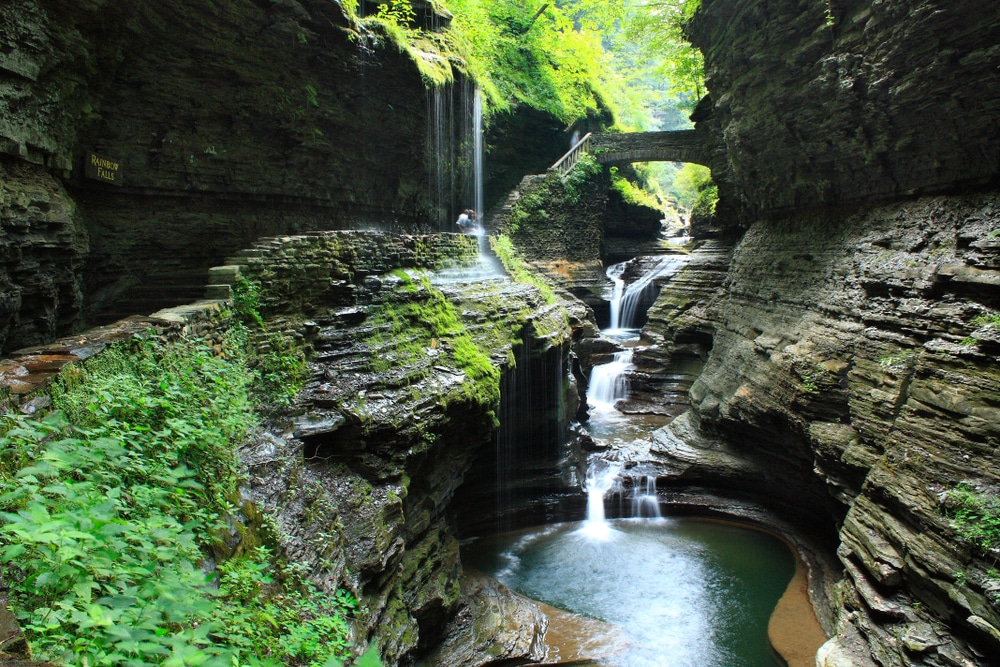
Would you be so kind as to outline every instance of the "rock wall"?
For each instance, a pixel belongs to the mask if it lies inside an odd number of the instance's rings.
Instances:
[[[44,167],[0,156],[0,341],[5,341],[4,348],[13,349],[68,333],[75,325],[84,306],[79,277],[88,253],[88,235],[76,205],[61,183]]]
[[[839,553],[847,577],[831,595],[838,614],[834,654],[863,638],[852,664],[987,664],[1000,650],[1000,612],[994,550],[981,550],[959,536],[949,508],[961,483],[993,498],[998,488],[996,449],[1000,441],[1000,379],[996,364],[998,329],[975,319],[1000,307],[1000,194],[927,198],[869,209],[819,212],[756,222],[736,248],[724,288],[704,310],[713,349],[690,391],[693,411],[673,429],[689,428],[692,417],[700,434],[719,439],[741,460],[755,463],[757,471],[738,480],[715,481],[752,495],[755,489],[771,507],[828,537],[839,530]]]
[[[1000,15],[993,0],[946,2],[939,0],[783,0],[705,0],[687,32],[704,55],[710,100],[698,108],[696,119],[713,128],[717,150],[713,173],[730,187],[731,202],[751,217],[761,211],[852,202],[951,189],[960,184],[992,183],[1000,166],[1000,80],[996,45],[1000,39]]]
[[[660,237],[662,212],[643,205],[627,202],[612,188],[609,172],[592,160],[583,160],[563,176],[556,171],[525,176],[505,200],[487,215],[484,222],[490,233],[506,234],[528,262],[541,271],[553,282],[563,287],[596,310],[606,307],[604,294],[608,284],[604,267],[606,260],[623,261],[639,254],[639,248],[649,249],[651,253],[663,252]]]
[[[74,260],[55,267],[42,262],[39,272],[76,278],[61,294],[23,312],[11,310],[19,297],[39,290],[26,270],[13,266],[3,278],[5,311],[0,330],[10,330],[13,345],[42,342],[77,325],[102,322],[196,299],[210,267],[260,237],[312,230],[369,227],[424,231],[453,220],[464,171],[450,164],[429,166],[425,151],[444,145],[446,155],[460,156],[470,142],[464,121],[472,88],[460,74],[441,101],[427,91],[416,64],[387,38],[351,21],[339,3],[322,0],[210,3],[187,0],[82,3],[63,0],[28,0],[0,6],[0,150],[4,163],[2,217],[33,225],[33,244],[61,248],[67,241],[52,228],[53,211],[19,210],[17,201],[31,197],[41,179],[58,191],[58,209],[71,210],[80,240],[73,243]],[[84,160],[92,152],[118,163],[115,185],[85,177]],[[448,192],[439,198],[434,179],[439,177]]]
[[[836,585],[817,574],[812,591],[831,639],[819,653],[820,665],[990,665],[1000,653],[1000,578],[996,575],[997,547],[970,536],[977,519],[955,513],[970,499],[994,508],[998,505],[997,447],[1000,442],[996,312],[1000,309],[1000,195],[997,190],[1000,11],[991,3],[705,0],[689,31],[705,54],[710,96],[698,109],[699,131],[716,135],[721,214],[748,229],[735,247],[721,288],[692,302],[664,289],[642,337],[655,345],[636,353],[653,373],[683,376],[692,408],[654,437],[653,456],[660,466],[660,488],[692,489],[764,504],[837,552]]]
[[[476,237],[456,235],[420,237],[344,232],[273,238],[232,258],[243,274],[263,284],[261,309],[269,329],[297,339],[309,352],[311,376],[292,409],[290,421],[263,434],[241,452],[250,470],[249,497],[278,519],[290,560],[310,564],[319,584],[331,590],[343,585],[356,592],[367,610],[357,629],[359,642],[376,641],[386,665],[410,664],[448,637],[442,664],[483,665],[544,656],[544,615],[514,594],[463,576],[451,502],[478,454],[493,447],[496,416],[507,429],[509,375],[523,367],[556,374],[567,366],[570,318],[559,303],[547,304],[537,289],[497,277],[472,280],[422,273],[417,268],[476,262]],[[559,405],[568,382],[561,377],[550,384],[539,384],[531,396],[542,403]],[[555,415],[528,412],[520,426],[527,432],[550,429]],[[504,623],[507,616],[523,620],[516,628]],[[497,642],[482,644],[482,638],[496,632]],[[490,487],[472,491],[493,498]]]
[[[497,276],[470,281],[460,278],[479,258],[476,237],[454,234],[421,236],[365,232],[321,232],[265,239],[212,270],[207,299],[142,318],[131,318],[32,349],[0,363],[0,383],[10,398],[8,407],[29,415],[49,405],[43,387],[66,365],[88,359],[115,341],[155,331],[162,336],[219,336],[231,323],[231,288],[243,276],[260,284],[260,310],[265,321],[253,336],[264,354],[279,334],[308,352],[311,376],[290,410],[277,416],[239,451],[248,473],[243,506],[246,521],[259,522],[262,510],[271,518],[288,561],[308,564],[311,580],[326,591],[347,587],[359,597],[365,610],[352,629],[358,647],[376,641],[385,665],[410,665],[433,650],[432,664],[477,666],[543,659],[546,619],[537,606],[499,584],[462,572],[453,498],[479,455],[493,449],[498,424],[519,437],[539,431],[562,433],[576,405],[566,397],[576,390],[568,375],[569,326],[582,312],[567,312],[561,302],[547,303],[537,289]],[[513,391],[511,378],[530,369],[553,380],[531,385],[527,400],[554,407],[543,413],[521,408],[526,398]],[[477,471],[475,488],[465,494],[489,513],[496,477]],[[19,636],[0,600],[3,639]]]

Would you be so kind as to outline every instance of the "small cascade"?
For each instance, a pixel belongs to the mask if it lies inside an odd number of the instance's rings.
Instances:
[[[580,530],[581,534],[587,538],[599,540],[608,540],[614,532],[605,517],[604,496],[617,485],[620,467],[613,464],[601,466],[592,464],[588,472],[584,487],[587,493],[587,517]]]
[[[662,518],[656,487],[656,480],[655,476],[643,476],[636,483],[633,488],[633,494],[631,506],[631,516],[638,518]]]
[[[658,262],[635,281],[626,285],[622,278],[628,263],[617,264],[608,268],[606,274],[614,283],[614,293],[610,304],[611,310],[611,330],[635,328],[640,324],[640,305],[651,300],[653,290],[657,289],[656,281],[670,276],[678,271],[687,261],[687,256],[668,255],[660,258]]]
[[[627,387],[626,372],[632,368],[632,349],[628,349],[615,353],[613,361],[596,366],[592,369],[589,381],[587,395],[587,402],[594,409],[600,411],[614,410],[617,402],[627,397]]]

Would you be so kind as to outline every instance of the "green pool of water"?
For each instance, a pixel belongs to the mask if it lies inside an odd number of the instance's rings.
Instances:
[[[585,522],[559,524],[527,532],[478,540],[465,548],[462,560],[489,573],[509,587],[535,600],[609,624],[614,629],[605,636],[589,637],[585,643],[586,652],[599,664],[620,667],[779,667],[784,664],[772,651],[767,638],[768,618],[793,575],[795,564],[791,551],[781,540],[767,533],[728,523],[688,518],[624,519],[609,521],[605,539],[593,534]]]

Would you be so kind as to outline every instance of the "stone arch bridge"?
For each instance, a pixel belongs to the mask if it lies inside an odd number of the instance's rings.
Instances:
[[[710,154],[695,130],[677,131],[618,133],[596,133],[588,134],[579,141],[554,165],[549,169],[564,173],[570,170],[582,155],[589,153],[594,155],[600,164],[617,164],[654,161],[687,162],[710,166]]]

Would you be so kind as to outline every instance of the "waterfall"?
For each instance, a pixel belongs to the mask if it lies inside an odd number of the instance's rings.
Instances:
[[[596,366],[592,369],[589,381],[587,395],[587,403],[596,410],[613,410],[617,402],[627,397],[627,383],[625,374],[632,366],[632,349],[627,349],[614,354],[613,361]]]
[[[656,480],[655,476],[642,476],[633,488],[633,493],[631,511],[631,516],[639,518],[645,517],[654,518],[662,518],[656,487]]]
[[[481,90],[477,87],[474,92],[473,115],[473,168],[474,206],[477,221],[481,224],[484,211],[483,168],[483,118],[482,97]]]
[[[626,263],[620,263],[610,266],[606,271],[606,275],[614,284],[612,296],[610,302],[610,329],[616,330],[621,328],[620,321],[620,308],[622,297],[624,292],[625,282],[622,276],[626,267]]]
[[[458,231],[454,224],[460,210],[473,208],[480,219],[484,206],[483,181],[483,111],[482,94],[473,83],[469,82],[456,88],[452,85],[431,87],[426,94],[427,131],[426,136],[426,166],[432,219],[441,231]]]
[[[427,90],[427,156],[428,186],[431,199],[432,215],[440,230],[451,231],[451,201],[452,197],[451,172],[454,161],[454,129],[452,109],[453,95],[451,86],[436,86]]]
[[[658,262],[632,283],[625,285],[621,277],[625,270],[627,263],[614,265],[607,270],[606,274],[615,284],[611,305],[611,329],[634,328],[639,324],[639,305],[651,299],[652,293],[657,288],[655,281],[676,273],[687,261],[687,256],[666,255],[660,258]]]
[[[607,465],[602,468],[593,463],[588,471],[585,483],[585,489],[587,493],[587,517],[579,531],[585,537],[602,541],[610,538],[614,532],[606,519],[604,507],[604,496],[616,485],[620,471],[620,467],[616,465]]]

